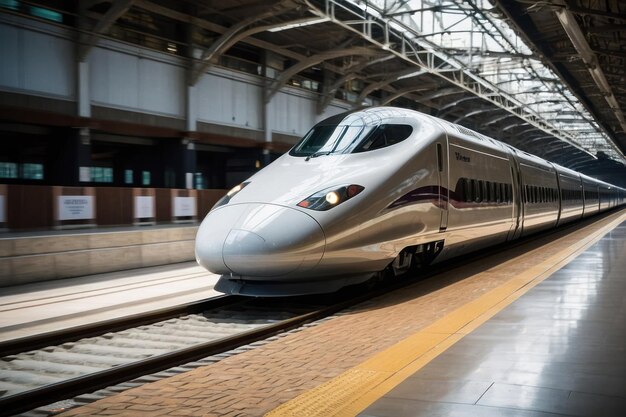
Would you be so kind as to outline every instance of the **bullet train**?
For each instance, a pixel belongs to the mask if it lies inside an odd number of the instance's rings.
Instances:
[[[342,287],[389,274],[400,275],[419,265],[441,262],[455,256],[559,226],[623,204],[626,200],[626,190],[554,164],[468,129],[415,111],[389,107],[378,107],[340,114],[319,122],[287,153],[227,193],[206,216],[198,230],[195,248],[197,262],[208,270],[221,276],[215,288],[224,293],[257,296],[284,296],[333,292]]]

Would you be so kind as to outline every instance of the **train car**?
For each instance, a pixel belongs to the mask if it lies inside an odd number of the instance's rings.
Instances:
[[[555,227],[559,219],[560,203],[558,196],[559,186],[556,167],[542,159],[528,153],[514,150],[516,158],[519,162],[520,184],[522,189],[523,219],[523,227],[522,236]]]
[[[561,206],[559,219],[557,226],[580,219],[582,217],[584,208],[583,197],[583,188],[580,174],[570,169],[556,165],[554,165],[557,171],[560,191],[560,200]]]
[[[592,178],[582,174],[580,175],[583,186],[583,194],[584,202],[583,213],[583,217],[587,217],[594,214],[598,213],[600,209],[600,203],[598,191],[599,187],[598,182]]]
[[[226,293],[260,296],[282,296],[331,292],[345,286],[389,274],[399,275],[417,266],[446,260],[452,257],[572,221],[594,211],[594,183],[598,188],[597,210],[607,209],[618,202],[618,189],[543,160],[463,127],[415,111],[383,106],[344,113],[318,123],[287,153],[226,194],[203,220],[196,237],[196,258],[199,264],[212,272],[222,275],[215,288]],[[590,193],[585,207],[584,186]]]

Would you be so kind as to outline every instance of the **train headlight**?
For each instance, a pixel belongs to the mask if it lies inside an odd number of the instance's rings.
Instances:
[[[336,191],[332,191],[328,193],[327,193],[325,197],[327,203],[328,203],[331,205],[335,205],[340,201],[340,197],[338,193]]]
[[[320,191],[303,200],[297,204],[300,207],[320,211],[328,210],[359,194],[364,188],[363,186],[352,184],[351,185],[331,187]]]
[[[211,210],[217,208],[226,204],[238,193],[246,186],[250,183],[248,182],[244,182],[234,187],[225,195],[219,200],[217,202],[212,208]]]

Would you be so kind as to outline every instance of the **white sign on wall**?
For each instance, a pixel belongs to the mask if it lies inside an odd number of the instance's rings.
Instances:
[[[134,201],[134,218],[151,218],[155,217],[154,210],[154,197],[150,196],[135,196]]]
[[[83,196],[79,195],[77,196],[58,196],[58,220],[62,221],[65,220],[77,220],[94,219],[94,196]]]
[[[173,215],[174,217],[191,216],[196,216],[196,197],[174,197],[174,206]]]
[[[6,222],[6,214],[5,199],[4,195],[0,195],[0,223],[2,223]]]

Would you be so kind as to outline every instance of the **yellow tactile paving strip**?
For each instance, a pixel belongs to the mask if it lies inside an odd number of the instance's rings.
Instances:
[[[407,377],[510,302],[538,277],[549,275],[555,263],[564,263],[576,249],[564,250],[574,246],[580,249],[626,218],[626,211],[611,215],[582,229],[558,238],[546,237],[535,243],[514,248],[500,254],[468,264],[461,268],[372,301],[342,315],[250,351],[168,379],[145,385],[67,412],[63,416],[186,416],[260,416],[265,414],[306,416],[353,415]],[[474,315],[470,317],[461,309],[467,305]],[[536,277],[525,280],[519,277],[533,273]]]

